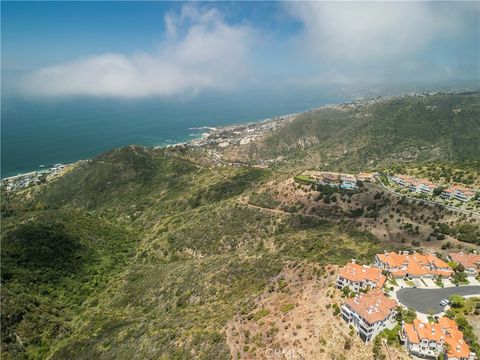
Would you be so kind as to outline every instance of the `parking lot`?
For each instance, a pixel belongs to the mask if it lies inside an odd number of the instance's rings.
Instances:
[[[437,314],[443,311],[444,308],[440,305],[440,300],[447,299],[452,295],[480,295],[480,286],[455,286],[441,289],[407,288],[400,289],[396,294],[398,301],[408,308],[412,308],[421,313],[428,314],[428,313]]]

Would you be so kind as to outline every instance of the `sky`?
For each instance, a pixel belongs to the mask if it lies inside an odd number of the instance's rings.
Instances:
[[[2,95],[17,95],[27,98],[60,98],[80,96],[100,98],[173,98],[192,96],[211,90],[226,92],[239,90],[287,88],[415,81],[442,81],[480,78],[480,2],[197,2],[193,3],[173,2],[15,2],[1,1],[1,51]]]

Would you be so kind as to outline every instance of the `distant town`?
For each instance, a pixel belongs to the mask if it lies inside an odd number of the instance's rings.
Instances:
[[[49,168],[42,168],[41,170],[20,174],[2,179],[1,184],[2,190],[9,192],[14,192],[25,189],[45,183],[68,170],[72,168],[76,164],[64,164],[58,163]]]

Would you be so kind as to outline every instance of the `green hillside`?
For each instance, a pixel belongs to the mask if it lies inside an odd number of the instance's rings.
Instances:
[[[318,216],[263,209],[246,203],[241,199],[286,178],[281,171],[242,167],[204,167],[171,150],[130,146],[110,151],[84,162],[52,182],[15,194],[2,194],[2,251],[1,255],[2,285],[2,359],[228,359],[229,351],[224,330],[227,322],[237,314],[247,314],[252,311],[252,301],[287,264],[342,264],[352,258],[369,262],[376,252],[398,246],[379,239],[347,219],[323,220]],[[269,157],[288,154],[289,166],[329,163],[331,167],[357,168],[382,164],[399,159],[398,152],[416,148],[419,156],[405,161],[435,160],[434,155],[445,161],[473,159],[479,153],[478,130],[479,95],[456,95],[449,97],[409,98],[383,102],[362,109],[345,111],[333,110],[305,114],[254,148],[256,156]],[[436,101],[440,110],[424,110]],[[300,140],[310,136],[310,143]]]
[[[87,162],[29,196],[25,194],[3,198],[2,275],[2,355],[6,358],[133,358],[157,358],[163,355],[169,358],[222,358],[228,357],[222,327],[240,309],[290,260],[301,260],[340,263],[353,256],[368,257],[380,248],[375,238],[347,226],[281,215],[269,214],[240,205],[235,199],[272,177],[267,170],[230,168],[206,169],[162,151],[134,146],[111,151]]]
[[[289,167],[326,167],[334,169],[342,168],[356,170],[399,163],[414,163],[430,161],[441,161],[446,162],[472,160],[480,155],[480,94],[476,93],[427,96],[425,97],[412,96],[379,101],[369,105],[331,108],[323,109],[302,114],[289,124],[273,133],[265,139],[246,145],[241,151],[242,156],[248,156],[253,159],[285,157]]]

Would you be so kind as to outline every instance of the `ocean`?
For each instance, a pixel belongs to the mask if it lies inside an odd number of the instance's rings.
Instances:
[[[187,141],[201,134],[190,128],[206,126],[218,126],[257,121],[279,115],[300,112],[327,104],[344,102],[350,100],[345,97],[324,91],[317,90],[305,92],[261,92],[217,94],[212,93],[178,99],[145,99],[141,100],[84,98],[29,100],[17,98],[2,98],[1,119],[1,178],[39,169],[43,166],[48,167],[55,163],[68,163],[91,157],[113,148],[134,144],[150,146],[163,146]]]

